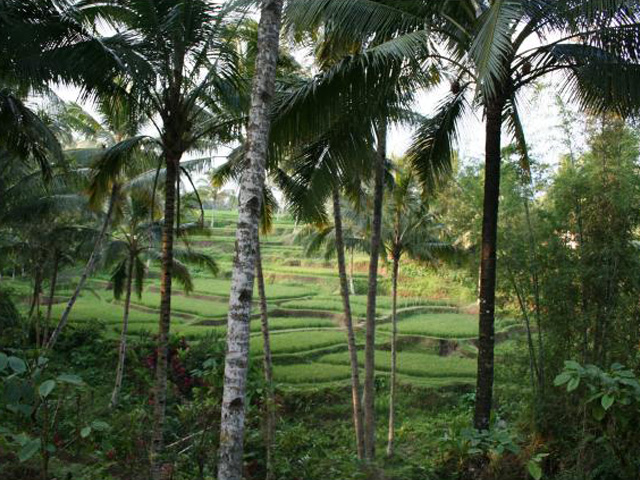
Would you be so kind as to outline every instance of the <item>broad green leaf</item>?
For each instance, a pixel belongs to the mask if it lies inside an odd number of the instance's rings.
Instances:
[[[53,380],[47,380],[40,385],[38,390],[41,397],[44,398],[48,397],[51,392],[52,392],[56,385],[56,382]]]
[[[57,381],[73,385],[80,386],[84,384],[83,380],[79,376],[71,374],[62,374],[57,377]]]
[[[25,444],[21,449],[18,454],[19,460],[20,462],[24,462],[28,460],[34,456],[39,450],[41,446],[41,439],[34,439]]]
[[[80,434],[82,438],[86,438],[90,435],[92,430],[91,427],[87,426],[88,427],[84,427],[81,431]]]
[[[27,368],[26,363],[21,359],[17,357],[13,356],[9,357],[8,358],[8,363],[10,367],[15,373],[20,374],[26,372]]]
[[[604,410],[606,411],[614,404],[615,400],[613,396],[606,394],[602,397],[601,402],[601,404]]]
[[[564,362],[565,368],[573,370],[580,370],[582,369],[581,365],[577,362],[572,360],[569,360]]]
[[[572,377],[572,375],[566,372],[560,374],[555,378],[554,383],[555,386],[559,386],[564,384],[568,382]]]
[[[568,382],[567,387],[567,391],[570,392],[571,392],[577,389],[580,383],[580,378],[578,377],[574,377]]]
[[[542,471],[541,467],[538,463],[534,461],[530,461],[529,463],[528,461],[528,471],[531,476],[532,477],[536,480],[540,480],[542,477]]]

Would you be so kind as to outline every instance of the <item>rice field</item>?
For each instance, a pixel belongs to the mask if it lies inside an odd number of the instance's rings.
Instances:
[[[291,244],[294,223],[290,218],[282,217],[275,220],[274,234],[265,239],[263,254],[275,379],[280,388],[303,388],[349,382],[350,366],[345,332],[341,324],[342,302],[338,289],[339,285],[335,266],[322,258],[306,258],[300,245]],[[400,347],[398,358],[398,381],[426,387],[438,387],[459,383],[473,383],[476,367],[474,348],[465,342],[457,354],[439,356],[435,347],[439,339],[471,339],[477,336],[477,316],[458,313],[455,303],[448,299],[401,296],[398,300]],[[216,212],[214,234],[191,239],[193,246],[216,256],[223,270],[218,278],[194,270],[194,292],[188,296],[176,286],[172,300],[172,335],[181,336],[195,342],[213,332],[224,336],[230,284],[231,259],[234,241],[235,214],[231,212]],[[120,334],[123,311],[122,302],[115,301],[108,287],[109,277],[107,272],[102,272],[90,282],[95,292],[85,291],[72,311],[70,323],[79,325],[97,321],[105,325],[109,336],[115,339]],[[158,270],[152,269],[141,299],[134,296],[129,321],[130,336],[154,334],[157,330],[160,300]],[[388,376],[390,368],[391,297],[379,294],[377,301],[376,373],[381,376]],[[363,329],[367,300],[365,295],[352,295],[350,300],[355,321],[359,363],[363,361],[364,334]],[[254,315],[250,325],[250,354],[257,357],[262,355],[263,343],[257,305],[254,298]],[[53,319],[58,319],[67,303],[62,302],[53,306]],[[15,281],[20,294],[28,295],[30,286],[24,282]],[[433,342],[430,346],[420,340],[414,341],[417,336]],[[61,300],[69,293],[66,289],[56,296]],[[366,273],[355,274],[355,279],[366,279]]]

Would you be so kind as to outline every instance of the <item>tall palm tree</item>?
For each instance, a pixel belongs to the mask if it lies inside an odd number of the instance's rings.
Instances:
[[[115,26],[118,31],[129,39],[129,51],[120,55],[126,93],[134,111],[143,114],[156,131],[164,169],[164,226],[162,244],[161,297],[158,344],[158,358],[154,391],[154,408],[150,454],[152,479],[157,480],[162,476],[161,456],[164,448],[164,427],[166,400],[168,343],[170,330],[173,252],[176,218],[177,187],[181,176],[190,177],[181,164],[185,153],[233,140],[244,122],[241,107],[244,85],[236,70],[236,54],[229,40],[234,34],[236,19],[232,11],[235,2],[219,3],[203,0],[151,0],[147,2],[132,0],[110,0],[87,6],[84,11]]]
[[[392,315],[391,372],[389,402],[388,436],[386,453],[388,457],[393,455],[395,435],[395,410],[397,383],[397,297],[400,266],[402,257],[406,256],[418,261],[434,265],[438,257],[450,250],[450,245],[442,239],[441,229],[424,203],[424,195],[417,177],[409,166],[401,165],[395,169],[393,186],[389,196],[387,219],[383,234],[385,252],[392,262]]]
[[[496,264],[496,249],[502,128],[506,121],[522,152],[523,162],[527,161],[525,137],[518,109],[517,96],[527,86],[547,75],[557,72],[565,76],[564,91],[587,109],[598,111],[611,109],[623,114],[635,111],[640,103],[640,92],[634,87],[640,79],[640,8],[636,2],[629,0],[602,2],[598,0],[536,0],[529,2],[476,0],[449,2],[404,2],[391,4],[383,0],[350,0],[346,2],[327,0],[292,1],[288,11],[292,21],[314,26],[319,21],[329,22],[343,37],[357,39],[365,35],[392,38],[359,58],[350,58],[343,63],[343,70],[364,65],[374,71],[392,59],[405,59],[409,66],[424,71],[435,60],[451,69],[451,94],[444,100],[434,116],[426,121],[418,131],[410,155],[425,183],[432,183],[435,175],[450,168],[450,159],[459,119],[471,106],[481,107],[485,114],[486,139],[485,156],[486,170],[480,282],[480,331],[476,409],[473,416],[476,429],[487,429],[490,424],[493,385]],[[337,72],[323,82],[327,89],[342,85],[335,80]]]
[[[227,332],[227,354],[225,360],[225,376],[222,406],[218,480],[241,480],[243,473],[243,452],[245,407],[249,349],[249,326],[256,259],[256,246],[258,242],[258,231],[264,187],[270,123],[270,110],[275,89],[276,69],[278,58],[282,0],[263,0],[258,35],[258,42],[246,144],[247,168],[242,176],[240,187],[239,214],[236,238],[236,256],[232,277]]]

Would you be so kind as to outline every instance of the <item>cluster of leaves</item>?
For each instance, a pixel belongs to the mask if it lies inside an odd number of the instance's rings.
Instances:
[[[614,459],[618,462],[611,468],[630,478],[637,473],[640,463],[637,457],[637,451],[640,446],[640,441],[637,435],[637,426],[640,421],[640,381],[634,372],[615,362],[607,371],[595,365],[582,365],[574,361],[566,361],[564,369],[555,379],[554,385],[566,388],[567,393],[571,394],[572,405],[579,404],[574,416],[582,418],[582,432],[578,442],[580,450],[595,451],[602,458]]]
[[[40,356],[31,364],[19,356],[0,353],[0,417],[3,421],[0,431],[0,443],[5,445],[16,454],[20,462],[26,462],[38,454],[42,462],[42,468],[46,471],[49,459],[58,452],[65,449],[78,440],[87,438],[94,432],[104,432],[110,428],[108,424],[98,419],[82,425],[69,425],[71,416],[63,416],[73,398],[70,390],[84,387],[82,379],[76,375],[64,373],[53,376],[48,369],[49,359]]]

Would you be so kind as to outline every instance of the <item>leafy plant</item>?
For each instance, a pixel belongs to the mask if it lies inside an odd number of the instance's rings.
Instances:
[[[578,400],[579,411],[582,415],[584,432],[580,441],[580,448],[585,449],[591,447],[603,457],[615,458],[619,464],[616,468],[631,478],[637,474],[640,463],[637,454],[640,443],[637,434],[637,426],[640,421],[640,383],[634,372],[615,362],[607,372],[596,365],[582,365],[574,361],[566,361],[564,369],[555,379],[554,384],[565,389],[573,398]]]
[[[82,379],[77,375],[66,373],[53,376],[47,368],[50,360],[41,356],[31,363],[18,356],[0,353],[0,417],[3,426],[0,430],[0,443],[6,445],[17,457],[21,464],[38,457],[41,464],[42,478],[48,478],[49,462],[52,457],[78,440],[87,438],[95,431],[105,431],[110,428],[107,423],[97,420],[83,426],[70,424],[70,419],[75,417],[64,413],[75,405],[70,390],[84,387]]]

